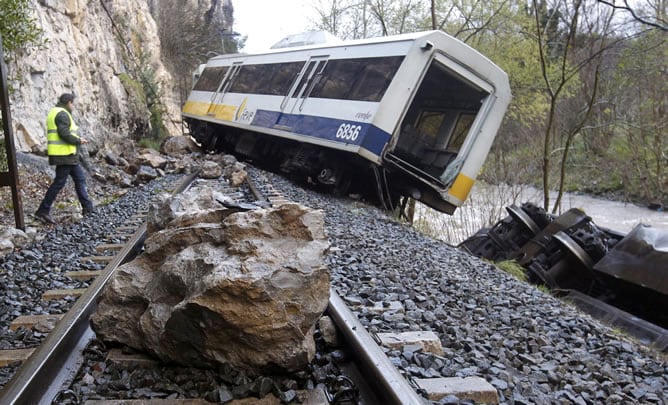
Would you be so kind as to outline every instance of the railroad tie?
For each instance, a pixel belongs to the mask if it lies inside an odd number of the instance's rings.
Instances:
[[[454,395],[463,400],[472,400],[477,403],[498,404],[499,400],[496,388],[489,383],[482,377],[468,377],[464,378],[458,377],[449,377],[447,378],[439,378],[415,379],[415,381],[421,389],[426,391],[430,400],[437,401],[449,395]]]
[[[79,260],[82,262],[86,262],[88,261],[96,263],[108,263],[112,261],[114,257],[115,256],[86,256],[88,257],[83,257]]]
[[[26,329],[32,329],[35,325],[40,324],[48,326],[51,325],[55,325],[63,316],[63,314],[47,314],[45,315],[38,315],[20,316],[16,318],[11,322],[10,327],[11,330],[16,331],[19,327],[23,327]]]
[[[68,296],[79,297],[88,289],[84,288],[80,288],[78,289],[60,289],[48,290],[42,294],[42,300],[48,301],[51,300],[56,300],[64,298]]]
[[[132,354],[124,353],[119,349],[112,349],[108,352],[106,360],[110,362],[126,368],[132,368],[136,367],[143,368],[147,368],[154,367],[160,363],[156,360],[143,354],[139,353]]]
[[[433,331],[410,331],[412,332],[392,333],[376,333],[383,346],[394,349],[401,349],[406,346],[410,346],[420,350],[442,356],[444,355],[444,353],[440,339]]]
[[[111,251],[117,251],[122,249],[122,248],[126,245],[122,244],[112,243],[114,244],[101,244],[95,247],[96,252],[103,252],[108,250]]]
[[[66,272],[65,275],[66,276],[76,280],[85,281],[89,280],[94,279],[99,276],[102,272],[101,270],[91,270],[87,271],[74,271]]]
[[[121,232],[117,233],[111,234],[107,236],[107,239],[114,240],[118,240],[125,241],[131,237],[133,233],[127,232]]]
[[[25,361],[32,353],[36,349],[32,348],[27,349],[18,349],[4,350],[0,350],[0,367],[5,367],[12,364]]]

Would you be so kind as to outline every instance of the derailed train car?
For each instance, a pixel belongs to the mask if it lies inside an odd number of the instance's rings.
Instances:
[[[511,98],[507,75],[488,59],[465,44],[440,31],[427,32],[348,42],[343,44],[280,49],[260,54],[237,54],[216,56],[208,61],[181,111],[193,137],[207,149],[231,151],[265,163],[270,163],[286,172],[302,172],[313,182],[331,186],[343,192],[367,192],[371,189],[386,208],[392,208],[401,196],[411,196],[438,210],[451,214],[467,197],[491,146]]]

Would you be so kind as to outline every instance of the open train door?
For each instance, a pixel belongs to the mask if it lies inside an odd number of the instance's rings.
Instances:
[[[235,62],[227,71],[216,91],[211,98],[211,103],[207,115],[218,118],[227,119],[227,114],[228,115],[234,112],[226,111],[227,107],[223,104],[223,100],[233,81],[238,74],[242,66],[243,62]]]
[[[481,113],[485,101],[493,90],[489,84],[474,76],[469,72],[457,72],[452,68],[453,62],[444,55],[436,54],[424,76],[401,124],[401,131],[393,149],[386,156],[389,160],[406,170],[422,178],[429,178],[435,183],[443,185],[448,182],[445,173],[449,165],[455,162],[456,158],[461,155],[466,155],[466,145],[471,145],[478,131]]]

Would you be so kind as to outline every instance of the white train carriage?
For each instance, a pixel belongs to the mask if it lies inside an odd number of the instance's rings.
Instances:
[[[272,160],[286,170],[301,170],[307,172],[313,180],[345,188],[350,184],[376,191],[386,208],[397,202],[400,196],[411,196],[443,212],[452,213],[467,197],[494,139],[511,98],[507,76],[503,71],[474,49],[440,31],[426,32],[348,42],[343,44],[282,49],[254,55],[238,54],[217,56],[208,61],[183,108],[183,116],[196,140],[209,149],[231,149],[254,158]]]

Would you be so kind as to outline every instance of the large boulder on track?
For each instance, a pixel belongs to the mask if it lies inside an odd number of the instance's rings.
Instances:
[[[297,204],[286,204],[274,209],[260,209],[244,212],[225,208],[216,201],[219,197],[216,191],[199,187],[173,198],[165,198],[151,208],[145,252],[136,259],[120,267],[102,295],[97,312],[92,319],[93,328],[102,340],[119,342],[140,350],[147,351],[162,359],[190,366],[214,366],[220,363],[227,363],[239,368],[255,370],[300,370],[311,361],[315,352],[313,333],[315,324],[327,306],[329,294],[329,275],[322,258],[329,245],[325,237],[323,213]]]

